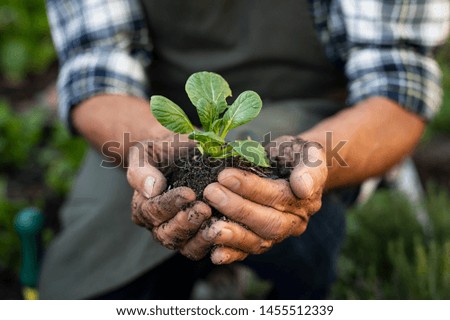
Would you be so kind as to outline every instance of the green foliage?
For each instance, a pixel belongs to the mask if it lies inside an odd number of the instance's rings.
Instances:
[[[154,95],[151,99],[152,112],[156,119],[164,126],[170,130],[177,133],[185,134],[193,132],[194,128],[192,124],[185,113],[180,107],[170,100],[162,96]]]
[[[443,101],[441,108],[439,112],[436,116],[430,123],[427,128],[425,136],[425,139],[427,139],[434,135],[439,134],[450,134],[450,40],[439,52],[437,59],[442,71],[442,84],[444,92]]]
[[[0,101],[0,168],[9,169],[21,169],[29,161],[29,157],[35,145],[41,140],[42,134],[42,129],[46,119],[47,115],[41,110],[34,109],[17,116],[5,102]]]
[[[411,206],[402,196],[386,191],[380,191],[367,203],[361,207],[355,208],[348,213],[348,237],[339,262],[339,278],[334,288],[333,298],[338,299],[450,299],[450,218],[448,210],[450,206],[449,194],[431,187],[428,193],[426,206],[429,213],[433,231],[433,235],[430,239],[424,233],[413,214]]]
[[[20,114],[13,112],[7,103],[0,101],[0,174],[11,173],[30,170],[43,171],[46,182],[51,191],[60,194],[66,193],[71,186],[71,179],[78,167],[84,154],[86,144],[81,138],[72,138],[60,122],[52,118],[49,110],[37,107]]]
[[[34,206],[42,207],[47,197],[63,196],[69,190],[86,148],[86,143],[79,138],[72,138],[60,122],[54,119],[49,110],[37,107],[23,113],[14,113],[6,102],[0,102],[0,264],[17,271],[20,255],[19,240],[13,227],[13,221],[16,214],[25,207]],[[31,194],[27,192],[21,192],[13,198],[8,197],[8,184],[14,181],[25,189],[25,185],[20,185],[16,180],[30,173],[43,182],[35,187],[40,189]],[[44,240],[47,244],[51,236],[51,231],[47,229],[44,233]],[[31,179],[26,179],[26,183],[32,183]]]
[[[207,131],[213,131],[213,124],[226,109],[227,107],[226,99],[233,95],[228,84],[220,75],[209,72],[200,72],[194,74],[188,78],[185,87],[185,89],[192,104],[197,108],[198,115],[204,130]]]
[[[229,131],[254,119],[259,113],[262,107],[262,102],[258,94],[252,91],[246,91],[240,94],[232,105],[228,105],[226,100],[232,93],[227,82],[220,75],[210,72],[198,72],[190,76],[186,82],[185,89],[191,102],[196,108],[204,131],[196,130],[182,109],[173,102],[163,96],[152,96],[150,103],[153,115],[164,126],[175,133],[189,134],[189,138],[198,141],[198,150],[214,158],[223,158],[238,155],[259,166],[266,167],[270,165],[263,147],[257,141],[238,141],[231,143],[226,143],[225,138]]]
[[[56,55],[53,46],[49,30],[45,8],[45,1],[39,0],[18,1],[16,0],[3,0],[0,6],[0,72],[9,80],[15,82],[23,80],[28,73],[40,73],[46,70],[51,62],[55,60]]]
[[[247,160],[257,165],[262,167],[266,167],[271,166],[266,157],[260,157],[260,154],[263,154],[265,151],[261,144],[255,141],[246,140],[244,141],[238,141],[230,142],[230,146],[240,155],[244,157]]]
[[[249,122],[258,116],[262,106],[262,102],[258,94],[252,91],[246,91],[241,93],[232,105],[228,109],[225,113],[222,119],[222,126],[221,135],[224,137],[230,130],[240,126]]]
[[[17,235],[14,230],[13,221],[15,214],[20,210],[25,207],[25,201],[11,201],[7,199],[6,188],[7,183],[5,178],[0,176],[0,266],[7,267],[14,270],[18,270],[20,254],[19,240]]]
[[[72,184],[73,178],[80,165],[85,153],[86,147],[86,143],[84,139],[72,137],[60,121],[54,121],[52,124],[52,128],[50,134],[50,141],[48,146],[40,150],[38,157],[39,163],[45,171],[45,183],[53,193],[60,195],[64,195],[69,191]]]

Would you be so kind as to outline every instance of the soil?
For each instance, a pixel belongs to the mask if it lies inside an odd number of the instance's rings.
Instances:
[[[197,149],[191,151],[188,157],[179,159],[173,163],[166,173],[168,184],[168,190],[178,187],[185,186],[194,190],[199,200],[203,198],[203,191],[207,185],[217,181],[218,174],[226,168],[236,168],[251,172],[261,177],[273,179],[283,178],[288,179],[289,172],[280,168],[273,162],[269,168],[257,167],[245,159],[238,156],[221,159],[212,158],[201,154]]]

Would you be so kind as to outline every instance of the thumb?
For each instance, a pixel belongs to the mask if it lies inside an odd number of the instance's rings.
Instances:
[[[130,148],[129,154],[127,176],[128,181],[131,186],[146,198],[150,198],[160,194],[166,189],[167,185],[166,177],[154,166],[149,163],[149,157],[147,152],[145,149],[135,145]]]
[[[309,148],[305,147],[303,161],[295,167],[290,176],[290,186],[295,195],[301,199],[307,199],[317,192],[323,189],[327,178],[328,170],[326,164],[326,158],[324,150],[321,148],[313,147]]]

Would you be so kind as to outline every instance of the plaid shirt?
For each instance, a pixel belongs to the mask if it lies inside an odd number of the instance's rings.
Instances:
[[[325,46],[328,57],[339,66],[343,68],[348,79],[348,104],[352,105],[371,96],[385,96],[428,120],[437,112],[442,101],[441,74],[433,55],[434,49],[445,42],[450,29],[450,2],[446,0],[328,0],[311,0],[312,12],[319,36]],[[97,94],[108,93],[131,95],[148,99],[150,94],[145,69],[151,62],[151,47],[148,41],[146,22],[138,0],[47,0],[47,10],[54,41],[61,63],[61,68],[58,82],[60,113],[62,118],[70,123],[70,109],[84,100]]]

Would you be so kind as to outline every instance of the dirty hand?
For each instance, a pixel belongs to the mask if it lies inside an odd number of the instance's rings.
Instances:
[[[127,178],[129,183],[135,190],[132,201],[132,218],[133,222],[150,230],[156,239],[169,249],[181,249],[197,231],[204,221],[211,216],[211,208],[203,202],[196,201],[196,195],[192,189],[185,187],[179,187],[163,193],[167,187],[167,183],[163,173],[174,160],[187,154],[194,144],[184,136],[176,135],[161,140],[139,142],[130,148],[128,162]]]
[[[303,233],[306,229],[310,216],[320,209],[322,193],[327,176],[326,160],[324,151],[320,144],[309,142],[290,136],[282,136],[267,147],[271,159],[286,167],[292,169],[289,180],[261,178],[252,173],[232,168],[223,170],[219,175],[218,182],[210,185],[204,190],[204,197],[209,204],[226,216],[230,220],[215,219],[211,225],[200,233],[203,239],[216,245],[213,250],[211,256],[212,263],[225,264],[244,259],[250,254],[259,254],[266,251],[275,244],[290,236],[297,236]]]

